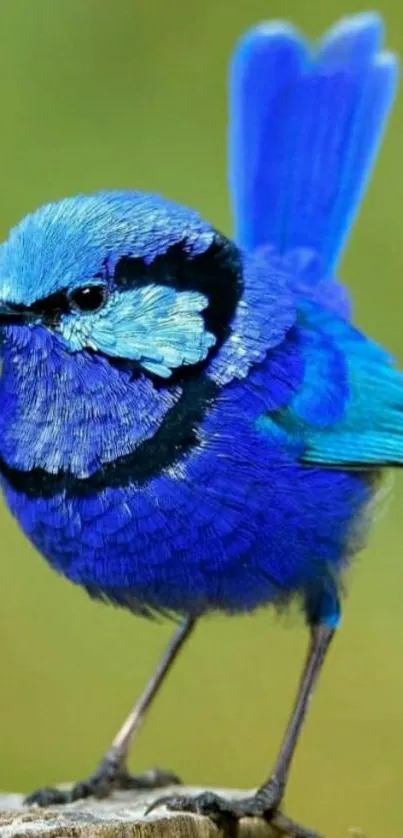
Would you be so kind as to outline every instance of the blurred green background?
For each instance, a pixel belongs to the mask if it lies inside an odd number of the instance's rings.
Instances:
[[[102,187],[137,187],[161,192],[198,208],[222,230],[231,230],[225,179],[226,68],[233,42],[246,26],[265,17],[289,17],[315,37],[339,15],[365,9],[365,2],[266,0],[113,0],[2,0],[0,7],[0,95],[3,128],[0,133],[1,235],[27,211],[46,200]],[[82,592],[53,574],[25,540],[2,505],[0,512],[2,555],[0,563],[0,788],[25,791],[40,784],[79,778],[91,770],[143,684],[168,638],[172,626],[152,624],[89,601]],[[328,838],[347,836],[349,827],[359,826],[369,838],[401,838],[403,831],[403,598],[402,516],[403,482],[397,482],[389,512],[376,525],[369,548],[352,569],[343,629],[336,641],[298,751],[287,799],[287,811],[324,831]],[[268,773],[288,714],[307,638],[298,616],[280,619],[263,612],[254,617],[205,620],[177,665],[136,744],[131,763],[137,770],[156,763],[176,769],[189,783],[254,786]],[[358,322],[403,359],[403,145],[403,91],[394,113],[374,179],[343,265],[343,276],[355,294]],[[388,24],[388,45],[403,53],[403,8],[400,0],[378,3]]]

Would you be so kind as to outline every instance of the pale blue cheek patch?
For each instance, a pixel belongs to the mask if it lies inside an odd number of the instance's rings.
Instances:
[[[86,348],[101,352],[106,355],[138,361],[144,369],[164,378],[169,377],[173,370],[183,365],[193,365],[205,359],[216,341],[215,336],[206,330],[203,313],[209,302],[204,295],[195,291],[178,291],[168,286],[152,284],[127,291],[115,291],[103,309],[95,313],[73,313],[65,316],[60,323],[60,331],[72,350],[77,351]]]

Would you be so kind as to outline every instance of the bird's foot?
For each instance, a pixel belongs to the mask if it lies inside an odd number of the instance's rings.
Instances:
[[[92,796],[98,799],[108,797],[114,790],[129,790],[146,791],[181,784],[181,780],[172,772],[154,768],[138,775],[131,775],[116,758],[107,755],[101,762],[95,772],[86,780],[77,782],[69,788],[63,789],[55,787],[44,787],[30,794],[24,801],[28,805],[35,804],[42,807],[65,804]]]
[[[318,833],[301,826],[280,812],[278,807],[282,797],[282,790],[274,780],[260,789],[256,794],[241,798],[226,798],[212,792],[204,792],[194,797],[173,794],[160,797],[148,808],[147,814],[162,804],[172,811],[187,812],[208,817],[224,829],[244,817],[256,817],[264,819],[268,822],[281,834],[286,835],[290,838],[322,838]]]

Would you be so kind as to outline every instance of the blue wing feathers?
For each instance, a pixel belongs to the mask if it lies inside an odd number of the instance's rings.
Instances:
[[[281,254],[299,247],[312,248],[321,258],[325,275],[335,268],[368,180],[395,92],[397,81],[397,60],[395,56],[381,51],[383,28],[379,15],[368,13],[346,19],[328,31],[316,50],[310,50],[300,34],[288,25],[278,23],[258,25],[241,40],[232,62],[230,85],[229,177],[237,239],[242,247],[252,249],[271,242]]]
[[[258,427],[264,432],[273,434],[273,422],[287,435],[290,452],[299,444],[302,448],[299,458],[307,463],[345,468],[403,464],[403,374],[391,364],[391,359],[381,347],[369,340],[347,322],[325,313],[317,307],[308,305],[303,313],[303,324],[299,330],[299,346],[304,368],[303,380],[285,408],[258,419]]]
[[[331,428],[321,429],[311,428],[306,435],[303,459],[307,462],[322,464],[347,466],[360,464],[366,466],[403,464],[403,375],[396,369],[380,368],[375,375],[369,369],[362,368],[350,371],[352,396],[347,407],[343,421]],[[378,398],[382,390],[382,400]]]

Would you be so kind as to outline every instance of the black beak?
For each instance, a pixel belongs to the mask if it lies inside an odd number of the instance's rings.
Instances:
[[[23,324],[36,319],[32,311],[25,309],[21,306],[14,305],[10,305],[6,303],[0,303],[0,326],[12,324]]]

